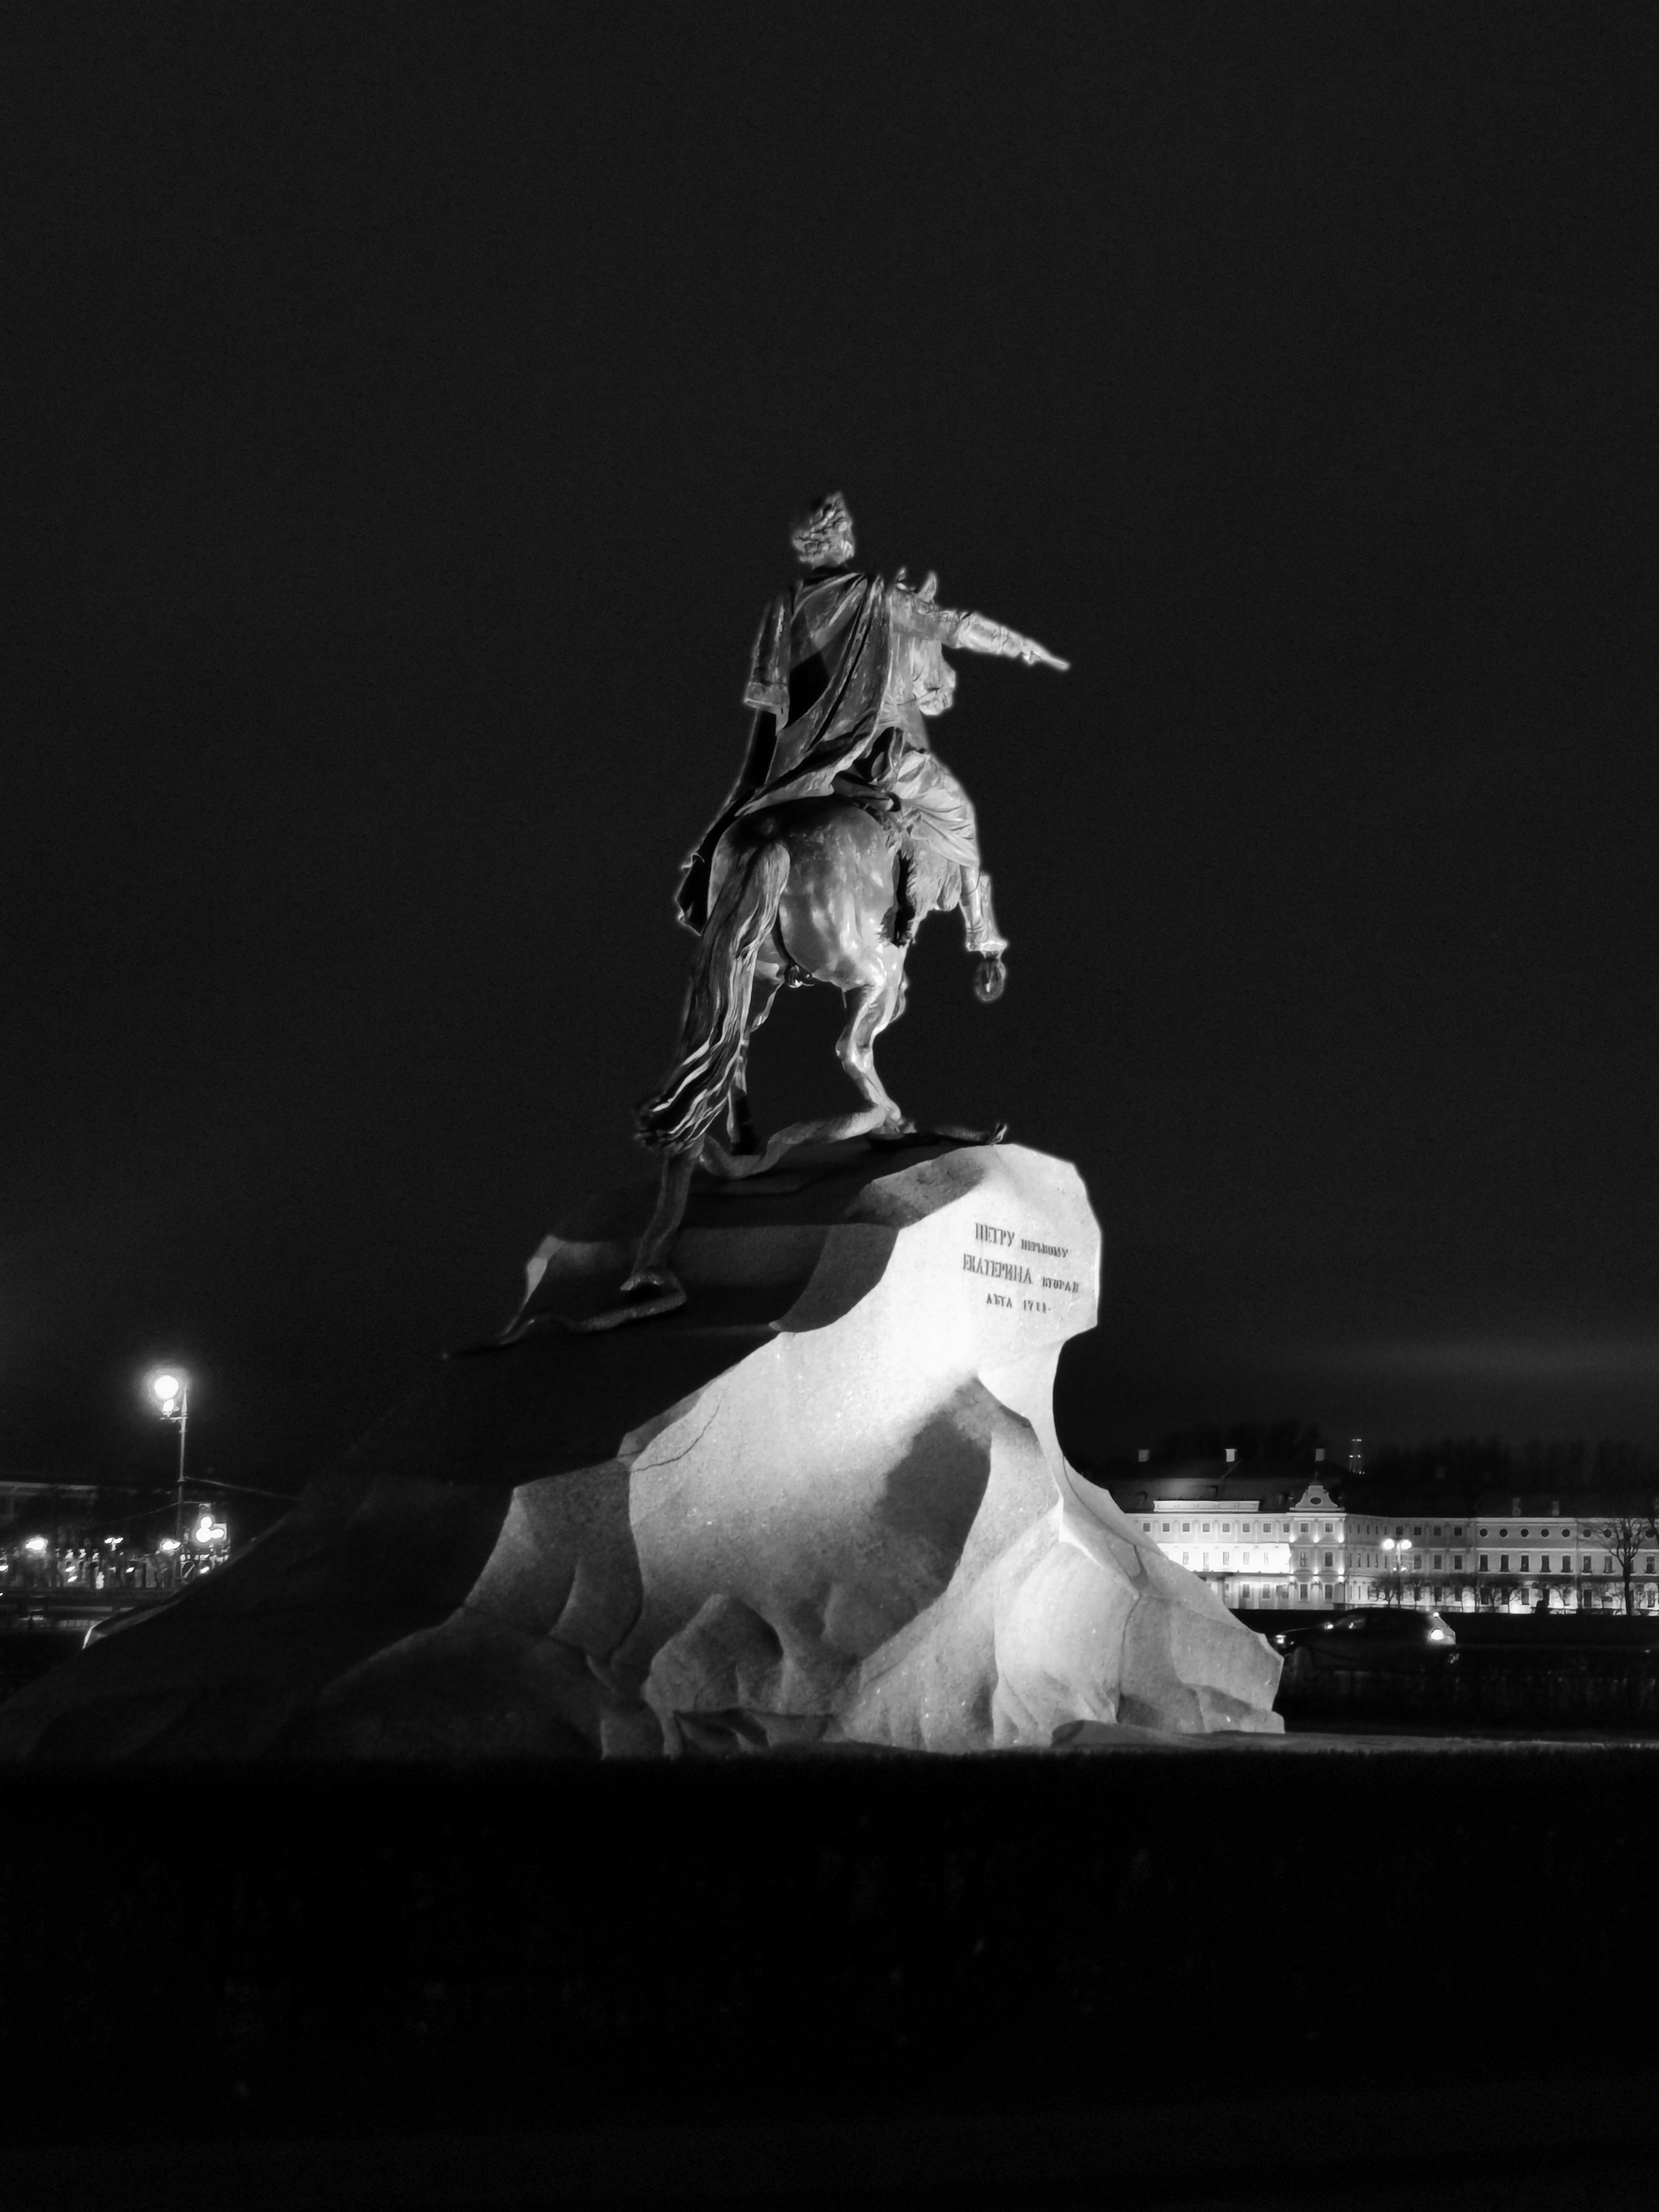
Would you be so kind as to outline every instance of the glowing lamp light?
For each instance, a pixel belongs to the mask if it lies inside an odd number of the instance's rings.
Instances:
[[[178,1540],[169,1537],[161,1540],[158,1547],[161,1553],[169,1556],[177,1553],[181,1548]]]
[[[172,1416],[178,1412],[186,1391],[188,1378],[181,1370],[165,1367],[152,1373],[147,1379],[147,1387],[159,1410],[164,1416]]]
[[[29,1553],[35,1556],[44,1555],[49,1547],[47,1539],[42,1535],[32,1535],[25,1540],[24,1549]]]

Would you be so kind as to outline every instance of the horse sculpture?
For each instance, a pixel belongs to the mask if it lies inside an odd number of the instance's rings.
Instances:
[[[797,1146],[864,1136],[897,1138],[914,1129],[875,1069],[874,1040],[904,1012],[907,951],[922,918],[955,898],[954,871],[924,854],[909,856],[875,811],[853,798],[832,797],[783,801],[738,820],[714,852],[709,916],[694,967],[678,1060],[662,1087],[635,1114],[641,1140],[663,1155],[659,1196],[617,1308],[583,1324],[599,1328],[677,1309],[686,1295],[667,1263],[697,1164],[727,1180],[763,1174]],[[850,1112],[788,1126],[760,1146],[748,1110],[745,1080],[748,1048],[782,986],[831,983],[849,1004],[836,1055],[865,1103]],[[1000,954],[981,955],[975,978],[975,996],[987,1004],[1001,995],[1006,976]],[[981,878],[981,895],[988,913],[989,878]]]

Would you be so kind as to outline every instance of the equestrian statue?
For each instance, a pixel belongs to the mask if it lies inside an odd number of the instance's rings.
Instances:
[[[925,723],[951,706],[957,678],[943,654],[949,646],[1065,670],[1070,664],[988,617],[939,607],[935,575],[913,588],[902,570],[890,583],[856,569],[852,519],[839,493],[825,498],[791,534],[805,575],[765,610],[744,698],[753,716],[748,753],[738,781],[687,863],[677,898],[682,920],[700,936],[676,1063],[659,1090],[635,1110],[640,1139],[662,1157],[659,1196],[617,1308],[585,1323],[590,1329],[674,1310],[685,1297],[668,1263],[696,1165],[727,1180],[764,1172],[796,1146],[857,1137],[897,1138],[913,1130],[874,1066],[873,1042],[903,1012],[907,951],[927,915],[959,908],[981,1002],[1001,996],[1007,940],[998,932],[970,800],[929,744]],[[853,1112],[790,1126],[761,1145],[747,1106],[747,1048],[781,987],[830,982],[849,1006],[836,1055],[865,1103]]]

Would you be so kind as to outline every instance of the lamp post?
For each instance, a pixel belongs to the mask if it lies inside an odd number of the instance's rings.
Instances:
[[[182,1545],[186,1454],[189,1378],[181,1368],[166,1367],[155,1370],[147,1379],[148,1390],[161,1418],[177,1424],[179,1440],[175,1506],[174,1545]]]
[[[1381,1549],[1390,1556],[1389,1563],[1395,1573],[1395,1602],[1403,1602],[1403,1583],[1401,1578],[1407,1564],[1407,1556],[1413,1548],[1411,1540],[1402,1538],[1396,1539],[1384,1538],[1381,1540]]]

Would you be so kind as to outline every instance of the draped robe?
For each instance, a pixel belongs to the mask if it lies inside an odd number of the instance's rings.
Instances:
[[[683,917],[696,930],[706,921],[708,875],[715,845],[738,817],[782,800],[842,794],[872,805],[931,856],[930,904],[955,905],[962,868],[977,869],[979,858],[973,810],[962,787],[931,752],[922,716],[949,707],[955,680],[940,647],[953,638],[960,617],[903,584],[843,569],[812,574],[769,605],[757,639],[744,701],[756,714],[749,751],[740,778],[687,864],[678,898]]]

